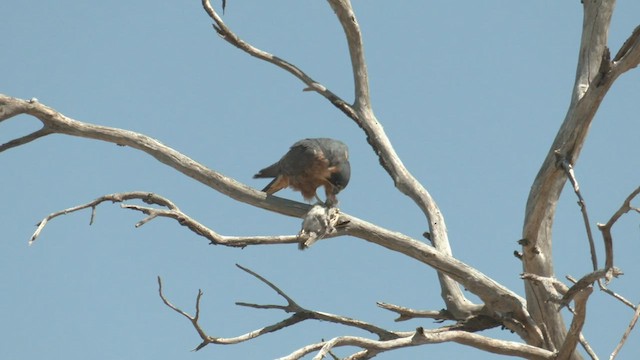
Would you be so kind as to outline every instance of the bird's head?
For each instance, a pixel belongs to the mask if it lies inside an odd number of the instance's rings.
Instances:
[[[339,193],[342,190],[348,185],[350,178],[350,165],[348,161],[340,163],[337,167],[339,171],[332,173],[328,181],[333,185],[335,194]]]

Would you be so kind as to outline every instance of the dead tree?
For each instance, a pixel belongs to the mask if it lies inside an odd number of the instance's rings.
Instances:
[[[163,292],[162,281],[158,278],[160,295],[165,304],[191,322],[202,341],[197,350],[211,344],[236,344],[310,320],[322,320],[365,331],[372,336],[341,336],[302,347],[281,359],[299,359],[309,354],[321,359],[331,355],[332,349],[348,345],[358,348],[348,359],[367,359],[393,349],[445,342],[455,342],[493,353],[533,359],[581,359],[576,349],[579,343],[592,358],[596,358],[581,333],[589,297],[595,284],[607,292],[606,283],[621,273],[614,265],[611,228],[624,213],[638,210],[631,203],[640,190],[633,191],[608,223],[599,226],[606,249],[604,267],[598,260],[587,212],[573,168],[577,161],[592,121],[603,99],[617,78],[640,63],[640,27],[636,28],[612,59],[606,42],[615,0],[585,0],[583,29],[575,82],[569,107],[565,118],[531,188],[526,208],[520,252],[515,255],[522,260],[525,298],[495,281],[470,265],[455,258],[450,247],[444,218],[432,196],[401,162],[372,108],[365,55],[359,24],[349,0],[328,0],[343,29],[348,45],[353,74],[354,98],[352,102],[346,101],[293,64],[245,42],[227,26],[208,0],[203,0],[202,4],[220,38],[249,55],[276,66],[300,80],[307,91],[317,93],[359,126],[375,154],[399,191],[409,197],[423,213],[428,226],[427,241],[389,230],[346,213],[332,212],[319,233],[324,237],[350,236],[364,240],[418,261],[437,270],[444,310],[424,311],[386,303],[377,305],[399,315],[398,320],[424,318],[451,321],[455,324],[431,329],[422,328],[392,331],[364,321],[304,308],[277,286],[252,270],[241,268],[267,285],[284,300],[285,305],[238,304],[247,307],[282,310],[287,316],[280,322],[231,338],[223,338],[207,334],[199,323],[201,291],[197,297],[195,314],[191,315],[171,303]],[[287,216],[305,218],[311,209],[310,205],[270,196],[204,166],[158,141],[139,133],[82,122],[66,116],[34,99],[25,100],[0,94],[0,122],[24,114],[37,118],[43,124],[41,129],[0,145],[0,152],[17,147],[51,134],[62,134],[108,142],[137,149],[191,178],[235,200]],[[159,217],[171,218],[212,243],[232,247],[298,243],[300,235],[295,233],[281,236],[231,236],[220,234],[181,211],[172,201],[160,195],[146,192],[130,192],[106,195],[88,203],[54,213],[42,220],[30,241],[34,242],[48,222],[61,215],[87,208],[94,209],[103,202],[122,202],[124,207],[147,215],[137,226]],[[556,279],[553,264],[551,234],[557,202],[568,179],[581,204],[591,247],[593,271],[568,285]],[[522,342],[496,339],[477,333],[493,327],[503,327],[518,335]],[[635,309],[635,315],[617,351],[637,320],[640,309],[618,295],[610,292],[617,299]],[[559,310],[568,306],[574,315],[568,328]],[[464,296],[461,286],[476,295],[482,302],[475,304]],[[143,205],[130,204],[129,200],[141,200]]]

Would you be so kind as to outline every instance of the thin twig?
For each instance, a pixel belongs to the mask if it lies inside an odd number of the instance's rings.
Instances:
[[[583,290],[590,286],[599,279],[604,278],[607,274],[612,273],[615,278],[621,274],[622,274],[617,268],[613,268],[610,272],[605,269],[597,270],[584,276],[573,285],[564,295],[558,302],[560,306],[559,310],[570,303],[574,298],[578,294]]]
[[[259,59],[266,61],[283,69],[301,80],[306,86],[305,91],[311,90],[315,91],[327,99],[336,107],[352,119],[356,119],[357,116],[351,105],[346,102],[328,89],[323,85],[313,79],[300,69],[294,65],[270,53],[260,49],[244,41],[233,32],[224,22],[212,6],[209,0],[202,0],[202,5],[209,16],[214,22],[214,28],[222,39],[250,55]]]
[[[598,269],[598,263],[594,240],[588,215],[586,203],[581,193],[579,185],[572,165],[565,157],[560,159],[560,163],[572,185],[575,193],[578,199],[578,204],[580,207],[588,239],[593,269],[594,271]],[[557,150],[556,155],[561,156]]]
[[[617,355],[626,342],[627,339],[637,322],[639,317],[640,317],[640,305],[637,305],[634,314],[627,328],[620,341],[615,348],[609,358],[609,360],[614,360]]]
[[[621,206],[612,216],[606,224],[596,224],[602,233],[604,241],[606,258],[605,269],[611,269],[614,263],[613,260],[613,242],[612,238],[611,229],[620,217],[631,210],[638,211],[638,209],[631,206],[631,202],[640,192],[640,187],[638,187],[627,197]]]
[[[287,309],[288,312],[299,312],[303,310],[303,308],[299,306],[296,302],[279,288],[271,282],[262,276],[249,269],[238,264],[236,264],[237,267],[253,276],[268,286],[273,290],[279,295],[286,300],[288,304]]]
[[[35,140],[53,133],[54,132],[46,127],[41,128],[41,129],[19,138],[17,138],[0,145],[0,152],[22,145],[23,145]]]
[[[262,276],[247,268],[237,264],[237,267],[248,273],[267,285],[279,295],[287,301],[287,305],[260,305],[237,302],[236,305],[247,306],[260,309],[277,309],[289,313],[294,313],[290,317],[273,324],[235,337],[227,338],[214,337],[207,335],[198,322],[200,311],[200,304],[202,295],[202,291],[199,290],[196,302],[196,315],[192,316],[169,302],[163,294],[161,280],[158,276],[159,289],[159,293],[162,300],[168,307],[185,317],[190,321],[202,340],[202,343],[195,348],[196,351],[211,343],[216,344],[235,344],[247,341],[265,334],[277,331],[304,321],[311,319],[335,323],[364,330],[376,335],[382,340],[386,340],[395,339],[400,337],[404,334],[389,331],[365,322],[333,314],[306,309],[297,304],[293,299],[277,286]]]
[[[147,192],[126,192],[104,195],[88,203],[80,205],[52,213],[39,222],[36,230],[29,240],[29,245],[33,244],[49,221],[59,216],[64,215],[92,207],[90,225],[93,224],[97,206],[104,202],[110,202],[115,203],[130,200],[140,200],[148,204],[166,207],[168,209],[155,208],[131,204],[122,204],[122,208],[142,212],[148,216],[134,225],[139,227],[158,217],[170,218],[176,220],[179,224],[188,228],[193,232],[209,240],[211,244],[238,247],[244,247],[250,245],[285,244],[298,243],[298,235],[266,236],[245,236],[239,237],[222,235],[205,226],[181,211],[175,204],[168,199],[160,195]],[[331,237],[338,234],[327,234],[326,237]]]
[[[396,313],[400,316],[393,321],[399,322],[417,318],[429,318],[439,320],[460,320],[453,317],[454,316],[445,310],[436,311],[432,310],[417,310],[413,309],[383,302],[378,302],[376,303],[379,307]]]

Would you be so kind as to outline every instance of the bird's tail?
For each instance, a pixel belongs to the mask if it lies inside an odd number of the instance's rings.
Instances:
[[[265,168],[261,170],[252,177],[254,178],[273,178],[277,177],[279,170],[278,163],[276,163],[272,165]]]

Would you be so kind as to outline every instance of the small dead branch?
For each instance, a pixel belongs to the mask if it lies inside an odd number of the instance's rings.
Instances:
[[[452,254],[448,239],[444,218],[436,203],[429,193],[405,167],[393,148],[384,130],[375,116],[371,104],[368,77],[361,31],[354,12],[349,1],[339,0],[330,0],[329,4],[334,11],[345,33],[354,77],[354,86],[355,98],[353,104],[349,104],[294,65],[272,54],[257,48],[241,39],[227,26],[208,0],[202,0],[202,6],[214,23],[213,27],[221,38],[250,55],[279,67],[301,80],[305,85],[305,91],[315,90],[364,130],[368,141],[377,155],[382,166],[389,174],[397,188],[416,203],[427,217],[433,245],[441,252],[449,256]],[[438,274],[445,303],[448,310],[461,316],[473,312],[479,306],[470,302],[463,294],[457,282],[439,272]]]
[[[569,287],[553,277],[545,277],[534,274],[524,273],[520,275],[522,279],[527,280],[540,285],[544,288],[548,296],[545,300],[547,302],[559,302],[565,294],[569,291]]]
[[[572,185],[575,193],[578,199],[578,204],[580,207],[588,239],[591,257],[592,265],[594,271],[598,269],[598,263],[596,250],[588,214],[586,203],[581,193],[579,185],[572,165],[565,157],[561,157],[560,151],[556,151],[556,155],[560,158],[558,160],[566,174]]]
[[[628,70],[637,67],[640,62],[640,26],[637,26],[632,32],[632,33],[623,44],[617,53],[613,60],[612,72],[614,73],[612,76],[616,77]]]
[[[53,133],[54,132],[46,128],[41,129],[24,136],[12,140],[0,145],[0,152],[19,146],[23,145],[35,140]]]
[[[393,321],[399,322],[419,318],[427,318],[434,319],[439,321],[452,320],[460,320],[453,317],[454,316],[444,309],[439,311],[429,310],[417,310],[392,304],[381,302],[377,302],[377,305],[382,308],[396,313],[400,316]]]
[[[303,91],[314,91],[326,98],[337,108],[350,118],[357,119],[357,116],[351,105],[329,90],[323,85],[314,80],[298,67],[270,53],[260,49],[246,42],[239,37],[227,26],[219,15],[212,6],[209,0],[202,0],[202,5],[209,16],[214,22],[213,27],[220,37],[232,45],[252,56],[277,66],[291,74],[300,80],[306,85]]]
[[[571,287],[557,303],[560,305],[560,309],[569,304],[574,298],[578,294],[590,286],[599,279],[605,278],[608,274],[612,274],[612,276],[617,277],[623,273],[618,268],[614,268],[610,270],[603,269],[595,271],[584,276],[579,280]]]
[[[30,245],[38,238],[42,231],[49,221],[59,216],[64,215],[88,208],[92,208],[90,226],[94,222],[97,206],[104,202],[123,202],[129,200],[140,200],[148,204],[166,207],[166,209],[148,207],[130,204],[121,204],[122,208],[138,211],[148,215],[147,217],[135,224],[137,228],[158,217],[162,217],[174,219],[181,225],[186,227],[195,233],[209,240],[211,244],[238,247],[244,247],[250,245],[283,244],[295,243],[298,242],[298,236],[294,235],[272,236],[245,236],[241,237],[221,235],[195,220],[183,212],[172,202],[168,199],[157,194],[146,192],[127,192],[104,195],[88,203],[80,205],[52,213],[39,222],[36,230],[29,241]]]
[[[613,266],[613,243],[611,229],[621,216],[632,210],[640,213],[640,209],[636,207],[631,206],[631,202],[640,192],[640,187],[638,187],[626,198],[622,205],[612,216],[606,224],[597,224],[597,225],[603,236],[605,247],[606,260],[605,265],[605,269],[611,269]]]
[[[287,313],[293,313],[293,315],[281,321],[265,327],[234,337],[228,338],[216,337],[208,335],[202,328],[198,321],[200,312],[200,303],[203,292],[199,290],[196,300],[196,314],[192,316],[171,303],[164,295],[161,278],[158,276],[159,294],[163,302],[170,308],[188,319],[203,341],[194,350],[199,350],[209,344],[235,344],[247,341],[265,334],[277,331],[296,324],[303,321],[311,319],[330,322],[360,329],[376,335],[382,340],[386,340],[399,338],[402,334],[386,330],[371,324],[361,321],[337,315],[307,309],[302,307],[277,286],[265,278],[251,270],[239,265],[235,266],[253,276],[268,286],[286,301],[288,305],[263,305],[241,302],[236,302],[236,305],[260,309],[274,309],[281,310]]]
[[[631,332],[635,326],[639,317],[640,317],[640,305],[637,305],[634,314],[627,328],[620,341],[615,348],[609,358],[609,360],[614,360],[617,355],[626,342],[627,339]]]

